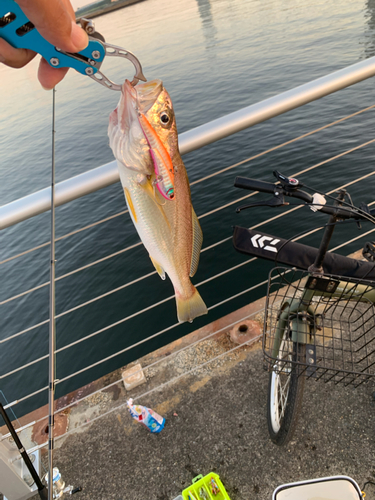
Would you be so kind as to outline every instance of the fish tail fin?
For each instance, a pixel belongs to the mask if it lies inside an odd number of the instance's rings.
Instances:
[[[196,288],[194,286],[194,290],[193,294],[188,298],[181,297],[176,294],[176,299],[178,322],[182,323],[187,321],[192,322],[194,318],[208,313],[207,307]]]

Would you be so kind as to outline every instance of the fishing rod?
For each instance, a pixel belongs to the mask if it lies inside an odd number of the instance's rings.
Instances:
[[[20,453],[38,489],[38,492],[41,500],[48,500],[48,492],[46,486],[42,482],[27,452],[23,446],[21,441],[10,420],[2,404],[0,402],[0,413]]]
[[[49,308],[50,312],[49,333],[49,400],[48,405],[49,409],[48,422],[48,472],[46,476],[48,487],[48,497],[41,497],[42,500],[53,500],[66,493],[71,495],[76,493],[82,491],[82,487],[74,488],[70,485],[66,487],[61,477],[59,470],[53,467],[54,435],[55,394],[56,374],[55,354],[56,346],[55,304],[55,206],[55,138],[56,132],[55,128],[56,106],[56,88],[53,89],[52,118],[52,154],[51,177],[51,234],[50,257],[50,287]]]
[[[49,306],[50,312],[49,335],[49,397],[48,444],[48,483],[49,487],[48,496],[48,500],[53,500],[53,460],[54,438],[54,428],[55,384],[55,132],[55,116],[56,90],[54,87],[53,92],[52,129],[52,155],[51,178],[51,234],[50,257],[50,291]]]

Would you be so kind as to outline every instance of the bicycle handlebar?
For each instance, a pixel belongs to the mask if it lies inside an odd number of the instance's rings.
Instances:
[[[282,182],[272,183],[255,179],[237,176],[235,180],[234,186],[252,191],[257,191],[266,193],[270,193],[277,197],[281,195],[297,198],[308,204],[314,204],[314,197],[309,194],[305,191],[298,189],[303,186],[295,179],[288,179],[278,172],[277,172],[279,180],[281,178]],[[363,220],[368,219],[368,215],[363,214],[363,209],[359,210],[354,207],[336,207],[319,205],[318,211],[330,215],[335,215],[339,218],[344,219],[354,218],[352,219]],[[374,212],[367,209],[369,215],[374,215]],[[280,206],[283,203],[273,204],[273,206]]]
[[[236,177],[234,185],[236,187],[256,191],[275,194],[276,192],[280,192],[285,195],[295,197],[300,199],[308,203],[313,203],[313,197],[304,191],[298,191],[298,184],[292,187],[286,186],[279,183],[272,183],[244,177]]]
[[[274,193],[275,191],[276,184],[272,183],[244,177],[236,177],[235,181],[234,186],[239,188],[268,193]]]

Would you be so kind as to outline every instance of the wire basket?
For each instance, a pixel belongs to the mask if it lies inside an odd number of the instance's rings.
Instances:
[[[264,324],[263,349],[266,368],[281,373],[288,373],[296,372],[305,376],[337,383],[341,382],[357,386],[371,378],[375,373],[375,311],[373,301],[375,302],[375,282],[339,276],[316,276],[296,269],[278,267],[270,271]]]

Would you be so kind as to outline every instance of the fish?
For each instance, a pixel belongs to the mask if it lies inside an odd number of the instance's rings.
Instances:
[[[133,87],[127,79],[122,87],[121,95],[117,108],[110,114],[108,130],[109,143],[117,162],[121,182],[130,216],[156,270],[163,281],[168,274],[174,288],[178,321],[182,323],[187,321],[192,322],[194,318],[208,313],[207,307],[190,278],[194,276],[198,267],[203,235],[199,222],[192,205],[189,181],[185,166],[179,153],[177,127],[172,101],[161,80],[157,79],[137,85]]]

